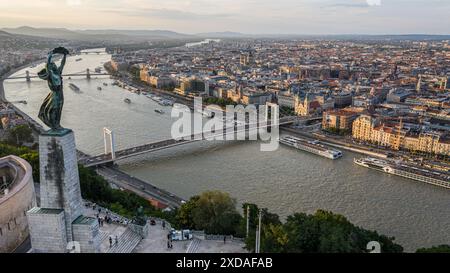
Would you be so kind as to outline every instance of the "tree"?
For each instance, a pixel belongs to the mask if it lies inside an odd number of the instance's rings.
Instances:
[[[197,208],[198,204],[197,203],[200,197],[198,196],[194,196],[190,198],[190,200],[185,203],[180,207],[176,216],[177,221],[179,225],[183,228],[188,229],[195,229],[195,225],[193,217],[193,211]]]
[[[34,183],[35,182],[39,182],[40,178],[39,159],[39,154],[35,151],[30,151],[30,152],[23,154],[20,155],[20,157],[24,159],[28,162],[29,162],[32,168],[32,174]]]
[[[261,251],[264,253],[280,253],[285,252],[286,246],[289,241],[288,235],[283,228],[283,224],[276,224],[270,223],[270,224],[263,226],[261,237]]]
[[[314,215],[310,215],[303,213],[297,213],[289,216],[284,224],[279,221],[278,215],[268,213],[267,210],[263,210],[261,237],[261,252],[266,253],[359,253],[366,252],[367,243],[371,241],[377,241],[381,244],[382,252],[402,252],[403,248],[399,245],[393,242],[394,238],[389,238],[374,231],[365,230],[350,223],[344,216],[321,210],[318,210]],[[250,232],[249,236],[246,240],[246,248],[251,251],[254,251],[255,241],[256,217],[257,209],[256,205],[248,204],[244,205],[250,205]]]
[[[8,142],[15,145],[22,145],[22,143],[26,142],[30,143],[34,141],[33,133],[31,128],[27,125],[19,125],[15,127],[10,129],[8,133]]]
[[[286,252],[307,253],[353,253],[366,252],[367,243],[371,241],[378,241],[381,245],[382,252],[402,252],[403,248],[399,245],[393,242],[394,238],[390,238],[373,231],[366,230],[355,226],[347,220],[344,216],[321,210],[319,210],[313,215],[309,215],[302,213],[297,213],[288,217],[287,221],[284,226],[284,231],[286,232],[288,239],[285,250]]]
[[[192,211],[192,220],[196,229],[205,230],[206,233],[215,234],[235,235],[240,223],[242,219],[241,215],[236,210],[236,201],[229,196],[229,194],[218,191],[209,191],[201,194],[195,202]]]
[[[269,212],[267,208],[263,208],[262,211],[262,216],[261,220],[262,224],[261,235],[261,251],[266,253],[275,252],[279,252],[280,246],[276,242],[284,242],[285,238],[283,231],[279,228],[282,226],[278,215]],[[255,251],[256,232],[257,226],[259,222],[259,208],[256,204],[244,203],[243,206],[244,215],[247,215],[247,207],[249,207],[249,235],[246,239],[246,248],[250,251]],[[246,219],[244,219],[243,224],[246,230]]]
[[[10,155],[15,155],[20,157],[28,161],[32,167],[33,171],[33,178],[34,182],[39,182],[39,156],[37,151],[29,148],[28,147],[20,146],[19,147],[4,143],[0,143],[0,157],[2,157]]]
[[[152,216],[172,219],[173,217],[169,213],[167,214],[152,206],[148,200],[132,192],[114,189],[111,188],[107,181],[92,170],[79,165],[79,172],[81,192],[83,198],[89,200],[109,209],[121,215],[129,218],[134,216],[136,211],[139,207],[143,207],[144,213],[148,216]]]
[[[417,249],[416,253],[450,253],[450,245],[438,245],[440,246],[435,246],[428,248],[423,248]]]

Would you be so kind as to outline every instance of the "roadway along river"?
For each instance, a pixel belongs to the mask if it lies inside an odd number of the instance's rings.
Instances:
[[[220,190],[228,192],[240,202],[249,201],[270,209],[284,217],[295,212],[306,212],[311,213],[320,208],[343,214],[356,224],[396,238],[410,252],[419,247],[450,243],[449,225],[450,194],[448,190],[397,177],[391,176],[354,165],[352,160],[359,155],[347,152],[342,159],[334,161],[282,146],[275,152],[260,152],[258,142],[235,142],[221,143],[201,142],[154,153],[122,164],[122,170],[185,198],[206,190]],[[171,117],[169,108],[160,106],[144,96],[133,94],[111,84],[112,80],[107,77],[96,79],[65,79],[65,107],[61,124],[75,131],[78,149],[93,155],[101,153],[103,149],[102,128],[107,127],[115,131],[119,149],[164,139],[170,136]],[[34,78],[31,83],[19,80],[5,82],[6,98],[11,101],[25,100],[29,103],[16,105],[35,119],[40,105],[49,91],[46,82]],[[110,55],[82,55],[83,60],[75,61],[80,56],[73,56],[68,60],[65,73],[74,73],[88,68],[92,70],[110,59]],[[70,81],[80,87],[81,92],[77,93],[68,88]],[[154,109],[165,109],[165,114],[155,114]],[[130,104],[123,103],[125,98],[132,99]],[[42,67],[28,69],[34,73]],[[102,87],[101,91],[97,90],[98,86]]]

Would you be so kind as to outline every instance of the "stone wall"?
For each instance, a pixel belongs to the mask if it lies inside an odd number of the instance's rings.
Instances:
[[[27,214],[30,227],[30,235],[33,252],[38,253],[62,253],[67,252],[67,241],[64,210],[60,209],[50,209],[34,207]]]
[[[0,164],[13,164],[18,172],[8,194],[4,196],[0,196],[0,253],[9,252],[13,251],[18,246],[28,237],[29,233],[28,223],[26,213],[28,210],[36,205],[35,194],[31,166],[23,159],[13,156],[8,156],[0,159]]]

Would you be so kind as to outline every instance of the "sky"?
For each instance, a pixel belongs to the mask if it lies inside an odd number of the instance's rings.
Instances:
[[[192,34],[196,33],[229,31],[253,34],[444,34],[450,34],[450,0],[14,0],[0,0],[0,27],[16,27],[26,25],[36,27],[60,27],[72,29],[160,29]]]

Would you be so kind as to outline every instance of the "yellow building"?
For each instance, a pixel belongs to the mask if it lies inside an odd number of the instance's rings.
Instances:
[[[372,141],[373,135],[372,131],[374,127],[378,124],[378,121],[373,117],[369,115],[362,115],[355,120],[354,120],[352,128],[352,134],[353,138],[363,141]],[[376,136],[374,137],[378,138],[380,137]]]
[[[412,151],[416,151],[433,154],[450,155],[450,140],[444,137],[443,133],[435,132],[425,132],[418,135],[408,135],[408,131],[395,127],[380,125],[376,118],[369,115],[362,115],[353,122],[352,131],[353,138],[357,140],[370,142],[382,146],[388,147],[395,150],[403,149]]]
[[[148,67],[144,66],[143,66],[140,71],[140,80],[156,88],[164,88],[172,86],[176,85],[175,84],[174,80],[170,77],[161,75],[157,76],[150,75]]]
[[[149,74],[149,72],[148,67],[144,66],[143,66],[140,71],[140,80],[144,82],[148,82]]]

